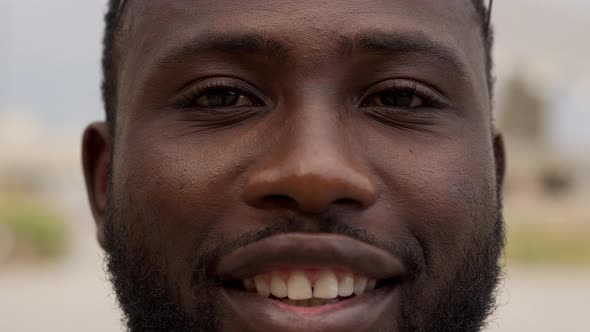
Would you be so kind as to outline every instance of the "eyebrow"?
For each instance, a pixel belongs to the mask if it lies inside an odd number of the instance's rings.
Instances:
[[[461,58],[458,53],[450,47],[434,40],[422,32],[402,33],[397,33],[393,34],[380,32],[365,32],[355,36],[354,38],[345,38],[341,40],[341,47],[347,55],[351,56],[356,53],[377,53],[386,56],[394,56],[402,54],[417,54],[438,61],[443,62],[452,67],[454,71],[463,77],[468,77],[465,63]]]
[[[351,57],[358,53],[375,53],[385,56],[398,56],[402,54],[415,54],[444,63],[451,68],[462,77],[468,77],[465,63],[454,49],[434,40],[422,32],[403,33],[397,32],[390,33],[379,31],[365,31],[352,37],[344,36],[338,42],[341,54]],[[205,53],[216,52],[238,55],[261,55],[276,63],[282,64],[289,60],[293,52],[289,46],[284,42],[259,33],[241,33],[205,32],[169,51],[155,62],[161,64],[172,64],[180,62],[191,56]]]
[[[269,60],[278,63],[283,63],[289,58],[290,50],[284,43],[257,33],[225,33],[207,32],[200,35],[178,47],[168,52],[156,62],[160,64],[167,64],[176,63],[188,57],[203,53],[217,52],[238,55],[253,54],[266,56]]]

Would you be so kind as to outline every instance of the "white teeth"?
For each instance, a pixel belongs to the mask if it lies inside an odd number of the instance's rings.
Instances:
[[[352,274],[350,273],[345,273],[340,281],[338,285],[338,295],[342,297],[347,297],[352,295],[354,291],[354,278]]]
[[[292,300],[306,300],[312,298],[312,291],[311,284],[309,280],[305,274],[301,271],[295,270],[290,276],[287,284],[288,290],[288,298]]]
[[[259,294],[264,297],[269,297],[271,293],[270,286],[267,280],[264,276],[260,275],[257,275],[254,280],[256,289],[258,293]]]
[[[283,298],[287,297],[288,293],[287,285],[286,284],[282,278],[280,277],[278,273],[274,272],[273,274],[272,272],[270,287],[271,294],[278,298]]]
[[[314,298],[323,299],[333,299],[338,297],[338,281],[334,273],[328,270],[321,272],[314,286],[313,295]]]
[[[336,275],[332,270],[327,269],[321,271],[318,276],[313,287],[307,274],[301,270],[294,270],[290,273],[286,282],[281,276],[278,270],[271,273],[258,275],[254,278],[244,279],[243,284],[245,289],[250,292],[255,292],[264,297],[274,297],[288,303],[295,301],[294,305],[300,306],[306,304],[305,300],[315,299],[319,300],[310,302],[310,305],[317,306],[326,304],[331,300],[336,301],[355,295],[359,296],[376,288],[377,281],[366,277],[355,275],[349,272],[342,273],[339,281]]]
[[[255,283],[253,279],[245,279],[244,282],[244,287],[246,290],[251,292],[256,291],[256,287]]]
[[[358,295],[362,295],[365,291],[368,280],[366,277],[358,277],[355,279],[354,286],[354,294],[358,296]]]

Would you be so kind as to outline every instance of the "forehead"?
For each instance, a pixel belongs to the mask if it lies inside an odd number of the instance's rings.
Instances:
[[[246,16],[263,16],[267,14],[287,14],[304,13],[312,16],[330,14],[367,14],[373,12],[388,15],[398,12],[411,11],[415,14],[434,13],[440,15],[444,13],[448,16],[450,13],[459,14],[455,17],[474,14],[474,0],[448,0],[443,2],[432,0],[350,0],[328,1],[306,0],[295,1],[285,0],[252,0],[245,2],[233,0],[164,0],[156,2],[144,1],[118,0],[118,9],[133,7],[134,12],[141,9],[144,14],[148,12],[163,14],[162,10],[180,10],[188,14],[198,12],[205,16],[212,14],[233,14],[237,13],[252,14]]]
[[[427,37],[458,49],[465,58],[481,56],[482,42],[479,25],[471,0],[350,0],[328,1],[306,0],[293,1],[289,0],[178,0],[140,1],[120,0],[127,8],[126,22],[129,40],[141,41],[144,46],[143,51],[180,43],[184,37],[189,39],[200,33],[215,31],[255,31],[293,42],[293,46],[301,48],[312,45],[315,49],[322,50],[322,45],[329,46],[327,42],[344,35],[352,35],[360,31],[380,29],[386,33],[391,31],[420,32]]]

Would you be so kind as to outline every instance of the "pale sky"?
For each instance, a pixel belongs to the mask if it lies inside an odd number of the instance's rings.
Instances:
[[[13,111],[30,111],[44,124],[58,131],[67,130],[80,131],[84,124],[103,117],[99,90],[101,41],[106,0],[0,0],[0,88],[0,112]],[[590,0],[496,0],[494,16],[497,32],[496,60],[500,84],[507,73],[517,68],[527,71],[542,72],[540,79],[555,81],[550,83],[559,86],[573,84],[579,86],[581,82],[590,82]]]

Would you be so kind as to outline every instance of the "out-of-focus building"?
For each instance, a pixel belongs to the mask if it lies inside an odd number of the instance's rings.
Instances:
[[[68,245],[68,231],[87,226],[79,222],[78,216],[87,215],[87,206],[83,189],[78,148],[80,139],[69,133],[52,133],[45,128],[26,110],[12,110],[0,112],[0,243],[0,265],[4,262],[34,262],[45,259],[61,257]]]
[[[59,133],[51,132],[37,121],[35,117],[25,110],[10,110],[0,112],[0,192],[11,193],[21,192],[38,195],[49,200],[58,201],[61,196],[73,191],[79,192],[82,179],[79,155],[79,137],[71,133]]]
[[[498,125],[506,137],[508,156],[508,167],[506,188],[507,210],[512,222],[583,223],[590,225],[590,171],[590,130],[586,127],[590,120],[590,110],[583,105],[590,105],[590,84],[583,80],[575,81],[568,80],[549,71],[537,70],[533,67],[528,70],[520,69],[504,82],[499,91],[498,110]]]
[[[543,97],[538,95],[535,90],[522,74],[516,72],[513,76],[507,79],[503,100],[501,102],[501,112],[499,120],[499,125],[502,129],[507,140],[530,146],[536,146],[542,143],[545,137],[547,122],[547,118],[546,114],[547,110]]]

